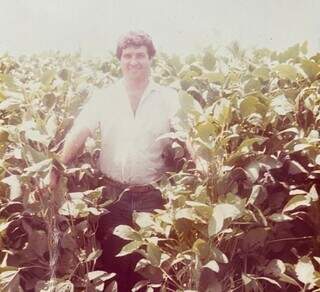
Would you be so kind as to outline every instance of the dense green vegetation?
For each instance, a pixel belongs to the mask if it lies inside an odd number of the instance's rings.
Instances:
[[[137,250],[145,257],[136,266],[148,279],[137,284],[137,289],[148,287],[150,292],[158,286],[164,291],[320,291],[320,81],[320,53],[307,58],[307,44],[298,44],[282,52],[275,52],[265,49],[244,51],[234,42],[222,53],[211,48],[185,58],[160,54],[154,61],[153,79],[178,90],[181,107],[177,117],[177,130],[173,138],[183,141],[189,140],[199,158],[201,171],[194,170],[186,160],[179,173],[170,173],[159,185],[167,201],[166,208],[155,213],[135,213],[135,229],[126,226],[118,226],[115,231],[117,235],[131,241],[121,251],[122,256]],[[94,89],[117,80],[120,74],[117,58],[111,57],[107,60],[85,60],[79,55],[67,55],[53,53],[15,58],[6,55],[0,56],[0,203],[0,291],[114,291],[113,275],[95,269],[95,264],[101,252],[94,236],[98,218],[111,201],[103,204],[98,200],[102,192],[101,175],[95,163],[99,154],[99,133],[87,142],[81,154],[68,166],[61,165],[58,158],[65,136],[79,110]],[[63,174],[55,191],[48,190],[48,178],[52,168],[58,168]],[[176,160],[183,160],[183,150],[178,142],[171,146]]]

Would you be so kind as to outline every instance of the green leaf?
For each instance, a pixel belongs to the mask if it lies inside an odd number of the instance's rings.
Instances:
[[[301,164],[294,160],[293,160],[289,162],[288,173],[291,175],[303,174],[307,175],[308,173],[308,172]]]
[[[278,277],[282,274],[284,274],[286,270],[285,264],[281,260],[277,259],[272,259],[274,260],[271,260],[265,269],[264,272],[267,274],[274,275],[272,276]]]
[[[294,59],[298,57],[300,52],[300,47],[299,43],[288,48],[283,52],[279,54],[278,59],[280,63],[285,62],[291,59]]]
[[[180,208],[176,211],[175,215],[175,219],[177,220],[182,219],[187,219],[193,221],[197,219],[198,217],[194,210],[195,209],[189,208]]]
[[[229,262],[227,257],[222,251],[217,248],[212,248],[212,253],[214,258],[217,262],[227,264]]]
[[[19,270],[17,267],[9,266],[5,266],[7,267],[0,267],[0,288],[1,288],[3,292],[10,284],[15,278],[18,274]]]
[[[256,68],[252,73],[254,76],[260,78],[264,81],[268,80],[269,78],[270,73],[270,69],[267,67],[258,67],[260,68]]]
[[[279,213],[275,213],[267,217],[272,221],[277,222],[282,222],[291,221],[295,218],[293,218],[285,214]]]
[[[206,80],[211,83],[215,83],[221,85],[223,84],[225,80],[225,76],[221,73],[215,72],[205,72],[197,79]]]
[[[108,273],[104,271],[99,271],[95,270],[97,271],[93,271],[86,274],[86,278],[87,277],[89,281],[100,282],[104,282],[112,278],[117,274],[113,273]]]
[[[20,109],[21,105],[23,102],[22,96],[21,98],[17,98],[16,96],[13,97],[9,97],[4,100],[0,103],[0,110],[7,111],[12,111]]]
[[[303,256],[305,257],[300,258],[298,262],[295,266],[295,271],[299,280],[306,285],[309,284],[313,285],[315,281],[315,269],[309,257]]]
[[[45,87],[48,87],[51,83],[53,80],[55,76],[55,71],[53,70],[46,70],[42,75],[40,81],[41,79],[41,81]]]
[[[311,198],[307,196],[301,195],[297,195],[290,199],[284,207],[283,210],[283,212],[289,212],[294,210],[299,207],[310,206],[311,202]]]
[[[143,242],[139,241],[133,241],[129,243],[122,247],[121,251],[115,256],[119,257],[124,256],[132,253],[139,249],[143,244]]]
[[[119,225],[114,229],[113,234],[123,239],[128,240],[140,240],[142,239],[140,234],[131,227],[127,225]]]
[[[244,92],[247,93],[259,92],[261,89],[261,82],[257,79],[252,79],[254,78],[250,79],[245,83],[244,88]]]
[[[308,52],[308,41],[305,41],[300,47],[300,50],[305,56]]]
[[[311,81],[315,80],[317,77],[320,71],[320,66],[316,63],[310,60],[305,59],[301,61],[301,66],[303,70]]]
[[[264,104],[261,103],[257,97],[251,95],[246,97],[240,102],[240,112],[243,118],[244,117],[245,118],[249,116],[254,113],[258,113],[262,116],[264,116],[266,112],[267,108]]]
[[[200,104],[195,100],[193,96],[184,91],[181,91],[179,94],[179,99],[180,105],[182,109],[183,110],[187,112],[191,110],[196,110],[194,111],[202,112],[202,109]]]
[[[161,252],[160,248],[156,245],[152,243],[148,243],[147,248],[147,258],[153,266],[154,266],[158,267],[160,264],[161,256]]]
[[[205,268],[207,268],[214,272],[218,273],[219,271],[219,266],[217,262],[213,260],[210,261],[202,267]]]
[[[252,204],[258,205],[262,203],[267,197],[267,192],[264,186],[260,185],[255,185],[252,187],[252,191],[249,198],[247,202],[247,204]]]
[[[225,98],[222,98],[215,102],[215,103],[213,106],[213,118],[217,121],[222,125],[226,125],[226,124],[230,123],[232,117],[231,112],[231,104],[229,100]]]
[[[210,254],[210,248],[208,242],[207,242],[202,239],[198,238],[194,243],[192,247],[192,251],[199,255],[200,259],[207,259]]]
[[[212,217],[209,219],[208,230],[209,237],[210,237],[218,233],[222,230],[224,222],[225,219],[229,218],[234,219],[238,217],[241,213],[240,209],[234,205],[233,204],[221,203],[222,204],[217,204],[213,209]]]
[[[288,101],[288,99],[284,96],[286,95],[282,95],[276,97],[271,100],[271,104],[270,105],[273,111],[274,111],[279,115],[286,115],[289,113],[294,111],[294,105]]]
[[[212,52],[208,51],[204,54],[202,62],[205,69],[206,68],[208,70],[213,70],[216,63],[216,59],[214,54]]]
[[[310,189],[307,196],[309,196],[310,197],[312,201],[318,201],[319,199],[319,195],[315,184],[313,184]]]
[[[294,81],[297,77],[298,72],[296,68],[292,65],[286,64],[278,64],[274,69],[275,71],[279,73],[280,78],[289,79],[292,81]]]
[[[133,221],[141,228],[146,228],[153,225],[154,224],[153,215],[153,214],[145,212],[134,212],[133,215]]]

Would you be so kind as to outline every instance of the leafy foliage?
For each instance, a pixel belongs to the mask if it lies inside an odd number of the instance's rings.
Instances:
[[[135,228],[119,225],[114,234],[131,241],[120,252],[119,257],[136,251],[144,255],[135,268],[147,278],[135,286],[135,291],[147,287],[151,291],[157,287],[167,291],[314,291],[320,290],[320,207],[319,203],[320,179],[320,59],[318,55],[307,58],[306,53],[307,44],[298,44],[280,53],[264,49],[246,51],[234,42],[222,56],[211,48],[183,60],[178,57],[161,54],[154,61],[154,80],[178,90],[181,109],[176,118],[176,138],[190,144],[194,150],[195,166],[186,160],[180,172],[167,174],[159,186],[167,202],[164,209],[151,213],[134,213]],[[78,158],[67,168],[59,162],[57,154],[61,149],[65,136],[81,106],[95,88],[112,82],[120,76],[117,59],[111,56],[108,60],[83,60],[80,55],[63,55],[56,53],[15,58],[5,55],[0,58],[0,150],[1,154],[0,263],[0,286],[2,291],[115,291],[114,275],[98,270],[97,261],[101,253],[95,234],[98,219],[112,200],[103,203],[104,191],[102,177],[96,165],[99,149],[99,135],[89,140]],[[48,188],[48,178],[53,168],[59,169],[62,175],[55,191]],[[181,158],[181,148],[177,142],[172,147],[176,158]]]

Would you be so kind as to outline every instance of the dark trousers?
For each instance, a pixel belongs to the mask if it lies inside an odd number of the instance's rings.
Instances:
[[[103,251],[99,265],[102,269],[108,272],[113,272],[117,274],[116,278],[119,292],[129,292],[135,283],[144,279],[141,275],[134,271],[136,263],[142,258],[138,253],[135,253],[121,257],[114,257],[119,253],[123,246],[131,241],[124,240],[112,234],[115,227],[119,225],[126,225],[133,226],[132,217],[133,211],[140,212],[151,212],[155,209],[163,208],[163,200],[160,191],[150,186],[145,188],[143,187],[133,188],[131,189],[119,184],[109,184],[107,183],[105,192],[104,193],[105,199],[118,197],[118,199],[112,204],[107,207],[109,213],[101,217],[96,235],[97,238],[100,242]]]

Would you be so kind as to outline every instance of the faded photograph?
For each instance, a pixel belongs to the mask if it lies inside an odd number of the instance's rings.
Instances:
[[[319,2],[314,0],[226,1],[146,1],[100,0],[94,1],[2,0],[0,13],[0,292],[105,292],[148,291],[203,292],[320,291],[320,34]]]

